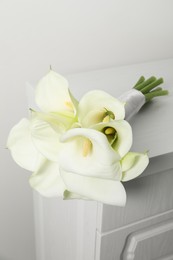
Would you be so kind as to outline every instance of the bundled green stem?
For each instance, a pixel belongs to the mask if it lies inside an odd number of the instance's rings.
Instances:
[[[159,87],[157,89],[157,86],[163,83],[163,78],[161,78],[157,79],[157,78],[153,76],[147,79],[144,78],[144,76],[141,76],[133,88],[139,91],[145,95],[146,101],[150,101],[151,100],[155,97],[161,96],[168,95],[169,92],[167,90],[163,90],[163,89]]]

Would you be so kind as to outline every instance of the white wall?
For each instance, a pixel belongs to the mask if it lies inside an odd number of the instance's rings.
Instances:
[[[48,69],[50,63],[57,72],[66,74],[83,71],[148,61],[173,57],[173,20],[172,16],[173,0],[147,0],[143,1],[133,0],[129,1],[121,0],[32,0],[1,0],[0,7],[0,102],[0,118],[1,122],[0,135],[0,158],[1,162],[0,183],[0,260],[35,260],[34,239],[34,230],[32,198],[32,192],[28,184],[29,174],[15,165],[6,149],[4,149],[9,129],[22,117],[27,115],[25,93],[25,81],[36,82]]]

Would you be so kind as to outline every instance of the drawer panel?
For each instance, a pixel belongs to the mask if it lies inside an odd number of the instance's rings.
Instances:
[[[172,187],[173,181],[173,169],[171,169],[166,171],[150,175],[142,178],[138,178],[129,182],[125,183],[125,187],[127,192],[127,202],[125,207],[120,207],[105,205],[100,205],[99,212],[98,216],[101,216],[101,218],[98,222],[98,228],[99,232],[105,232],[110,231],[123,226],[164,212],[173,208],[173,191]]]
[[[162,222],[156,225],[151,226],[147,228],[145,228],[133,233],[129,236],[125,245],[122,256],[122,260],[144,260],[149,259],[147,260],[163,259],[167,256],[171,257],[171,255],[173,260],[173,242],[172,244],[173,238],[173,219],[170,219],[172,220]]]
[[[173,248],[172,244],[173,238],[173,210],[160,214],[154,217],[149,218],[145,220],[142,220],[134,224],[131,224],[117,229],[113,231],[102,233],[97,232],[96,247],[96,260],[146,260],[156,260],[160,259],[166,260],[173,255]],[[173,258],[169,258],[172,260]]]

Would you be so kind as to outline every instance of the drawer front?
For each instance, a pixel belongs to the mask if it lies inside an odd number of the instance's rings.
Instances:
[[[172,187],[173,183],[173,169],[169,170],[133,180],[124,184],[127,192],[127,202],[125,207],[117,207],[106,205],[100,205],[100,212],[98,216],[101,216],[101,218],[98,222],[98,231],[101,233],[105,233],[132,223],[151,217],[169,210],[173,209],[173,191]]]
[[[173,238],[173,219],[166,221],[160,223],[156,225],[153,225],[147,228],[145,228],[131,234],[127,239],[124,250],[123,249],[122,259],[125,260],[144,260],[149,259],[147,260],[161,259],[165,259],[165,257],[172,259],[173,259],[173,242],[172,244]]]
[[[173,258],[173,210],[171,210],[166,212],[150,218],[145,220],[140,221],[134,224],[131,224],[113,231],[108,232],[101,234],[98,231],[97,235],[97,239],[96,260],[159,260],[172,260]]]
[[[172,187],[173,183],[173,169],[165,171],[140,178],[126,184],[127,196],[127,204],[125,208],[121,208],[109,206],[103,206],[102,210],[97,214],[102,216],[100,223],[100,231],[98,226],[96,240],[96,260],[159,260],[173,260],[173,191]]]

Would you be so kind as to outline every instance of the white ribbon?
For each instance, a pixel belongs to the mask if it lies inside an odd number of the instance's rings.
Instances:
[[[118,99],[125,103],[125,118],[128,122],[130,119],[130,118],[134,116],[141,108],[145,103],[146,102],[145,97],[141,92],[135,89],[132,89],[122,94]]]

